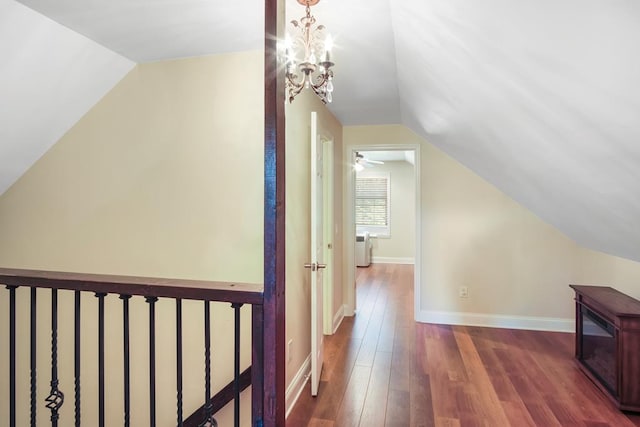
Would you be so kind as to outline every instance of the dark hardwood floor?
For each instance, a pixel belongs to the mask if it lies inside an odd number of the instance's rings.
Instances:
[[[312,399],[308,384],[287,420],[286,426],[368,426],[568,426],[609,427],[640,426],[640,416],[620,412],[577,368],[573,359],[573,334],[414,323],[413,318],[413,266],[379,264],[358,269],[357,282],[358,314],[354,317],[345,319],[336,334],[325,339],[325,359],[319,396]]]

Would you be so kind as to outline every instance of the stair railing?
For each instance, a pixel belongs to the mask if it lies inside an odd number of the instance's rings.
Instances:
[[[49,410],[51,425],[89,425],[105,426],[108,418],[113,425],[114,414],[107,414],[105,397],[119,391],[107,389],[108,373],[104,347],[120,346],[122,350],[122,400],[123,414],[118,414],[122,425],[130,426],[132,410],[141,411],[140,407],[132,408],[131,330],[133,313],[129,303],[134,299],[145,299],[148,313],[148,393],[146,397],[149,426],[174,424],[157,418],[157,394],[159,380],[165,383],[164,375],[175,375],[175,410],[177,426],[216,426],[215,413],[228,403],[234,402],[234,426],[240,426],[240,392],[252,384],[252,426],[261,426],[263,422],[263,323],[263,286],[254,284],[71,273],[12,269],[0,269],[0,284],[4,285],[8,294],[0,298],[8,298],[8,312],[0,316],[8,316],[8,362],[9,380],[7,384],[9,397],[8,412],[0,424],[16,427],[20,418],[20,425],[36,425],[38,410]],[[229,303],[233,313],[233,380],[212,397],[211,302]],[[175,307],[175,372],[157,372],[156,360],[157,318],[156,308],[159,300],[172,300]],[[185,351],[195,351],[183,347],[184,331],[193,329],[183,324],[183,301],[199,301],[202,305],[204,335],[201,350],[204,354],[203,366],[183,366]],[[38,317],[43,308],[37,298],[45,293],[50,293],[50,336],[49,391],[37,389],[37,378],[39,374],[38,353],[43,342],[38,342]],[[184,369],[204,369],[203,405],[190,416],[184,417]],[[82,366],[82,329],[88,310],[97,316],[97,365],[88,367]],[[59,331],[67,327],[73,330],[73,379],[65,379],[66,389],[62,389],[59,374]],[[94,369],[98,372],[97,391],[97,419],[83,419],[82,397],[87,391],[81,389],[82,372]],[[251,366],[240,373],[241,337],[241,308],[245,303],[252,306]],[[105,337],[106,301],[113,302],[117,297],[120,301],[122,318],[121,344]],[[21,378],[16,369],[17,353],[16,336],[29,333],[29,378]],[[73,293],[73,325],[59,324],[59,293]],[[17,414],[17,399],[29,399],[29,415]],[[72,419],[61,421],[61,409],[65,403],[74,405]],[[88,299],[82,295],[89,293],[96,297],[95,310],[81,309]],[[29,382],[28,396],[17,396],[20,381]],[[22,296],[28,298],[29,304],[17,304],[17,292],[24,292]],[[29,311],[28,316],[20,310]]]

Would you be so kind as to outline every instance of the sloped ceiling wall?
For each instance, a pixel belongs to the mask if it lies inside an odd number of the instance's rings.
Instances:
[[[74,32],[14,1],[0,0],[0,77],[0,195],[20,176],[134,66],[133,62]]]
[[[351,0],[347,2],[324,0],[311,10],[336,38],[334,103],[329,107],[344,125],[403,123],[585,247],[640,261],[640,193],[636,184],[640,179],[640,87],[637,83],[640,67],[640,5],[636,0],[562,0],[483,1],[463,0]],[[64,37],[40,34],[53,23],[10,0],[0,0],[0,40],[18,40],[0,48],[13,65],[0,71],[3,105],[0,120],[12,125],[2,127],[2,175],[15,176],[17,170],[5,168],[5,156],[15,155],[19,175],[39,149],[32,142],[51,144],[133,65],[122,56],[138,62],[261,47],[262,1],[241,2],[190,0],[158,2],[154,0],[116,0],[95,2],[27,0],[22,2],[112,50],[108,52],[77,34],[67,36],[94,46],[56,45]],[[305,11],[295,0],[286,0],[288,19],[298,19]],[[74,98],[74,94],[96,93],[95,97]],[[42,82],[46,90],[31,82]],[[62,58],[48,59],[54,53]],[[58,26],[55,31],[69,31]]]
[[[417,8],[415,2],[391,2],[398,68],[398,80],[403,123],[407,125],[582,245],[616,255],[640,261],[640,86],[637,82],[640,70],[640,3],[632,1],[603,2],[598,0],[520,1],[491,0],[482,2],[462,0],[429,0]]]

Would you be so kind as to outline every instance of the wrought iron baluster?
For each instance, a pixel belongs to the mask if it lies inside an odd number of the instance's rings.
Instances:
[[[96,293],[95,295],[98,299],[98,378],[98,423],[99,427],[105,427],[105,346],[105,325],[104,321],[105,311],[104,300],[107,294],[105,293]]]
[[[251,367],[252,407],[252,424],[255,426],[261,426],[264,415],[264,385],[265,381],[264,358],[264,307],[260,304],[253,304],[251,320],[252,324],[252,363]]]
[[[149,411],[150,427],[156,427],[156,385],[155,370],[156,372],[155,363],[155,304],[159,298],[155,297],[146,297],[146,301],[149,305],[149,367],[150,371],[149,375],[150,381],[149,388],[150,386],[150,404]]]
[[[239,427],[240,423],[240,309],[243,305],[240,303],[232,303],[231,306],[234,310],[234,426]]]
[[[10,372],[9,387],[10,391],[9,412],[9,419],[10,427],[16,427],[16,286],[7,286],[10,295],[9,310],[10,335],[9,340],[9,368]]]
[[[120,295],[120,299],[122,300],[123,308],[123,355],[124,377],[124,427],[130,427],[130,336],[129,301],[132,295]]]
[[[211,335],[210,326],[210,301],[204,301],[204,326],[205,364],[205,392],[204,415],[204,419],[199,425],[199,427],[217,427],[217,422],[213,416],[213,410],[211,400],[211,367],[210,350],[211,344],[210,339]]]
[[[81,371],[81,291],[75,291],[74,294],[74,371],[74,386],[75,402],[74,409],[75,427],[81,427],[81,385],[80,381]]]
[[[59,385],[57,363],[58,363],[57,356],[57,316],[57,289],[52,289],[51,302],[51,380],[50,384],[51,388],[49,396],[44,400],[47,402],[46,406],[51,412],[51,419],[52,427],[58,427],[59,411],[64,402],[64,394],[58,388]]]
[[[183,427],[183,385],[182,358],[183,354],[182,343],[182,303],[181,299],[176,299],[176,351],[177,393],[177,427]]]
[[[30,349],[30,423],[31,427],[36,427],[37,405],[37,293],[36,295],[37,288],[33,287],[30,290]]]

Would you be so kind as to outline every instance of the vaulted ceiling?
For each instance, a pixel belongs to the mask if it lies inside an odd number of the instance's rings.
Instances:
[[[336,38],[334,102],[329,107],[345,125],[402,123],[427,139],[583,246],[640,261],[640,55],[640,4],[634,0],[489,0],[481,2],[470,0],[323,0],[311,10]],[[0,194],[40,156],[137,63],[262,48],[263,6],[261,0],[20,0],[0,0],[0,145]],[[290,19],[302,17],[303,8],[294,0],[286,0]]]

